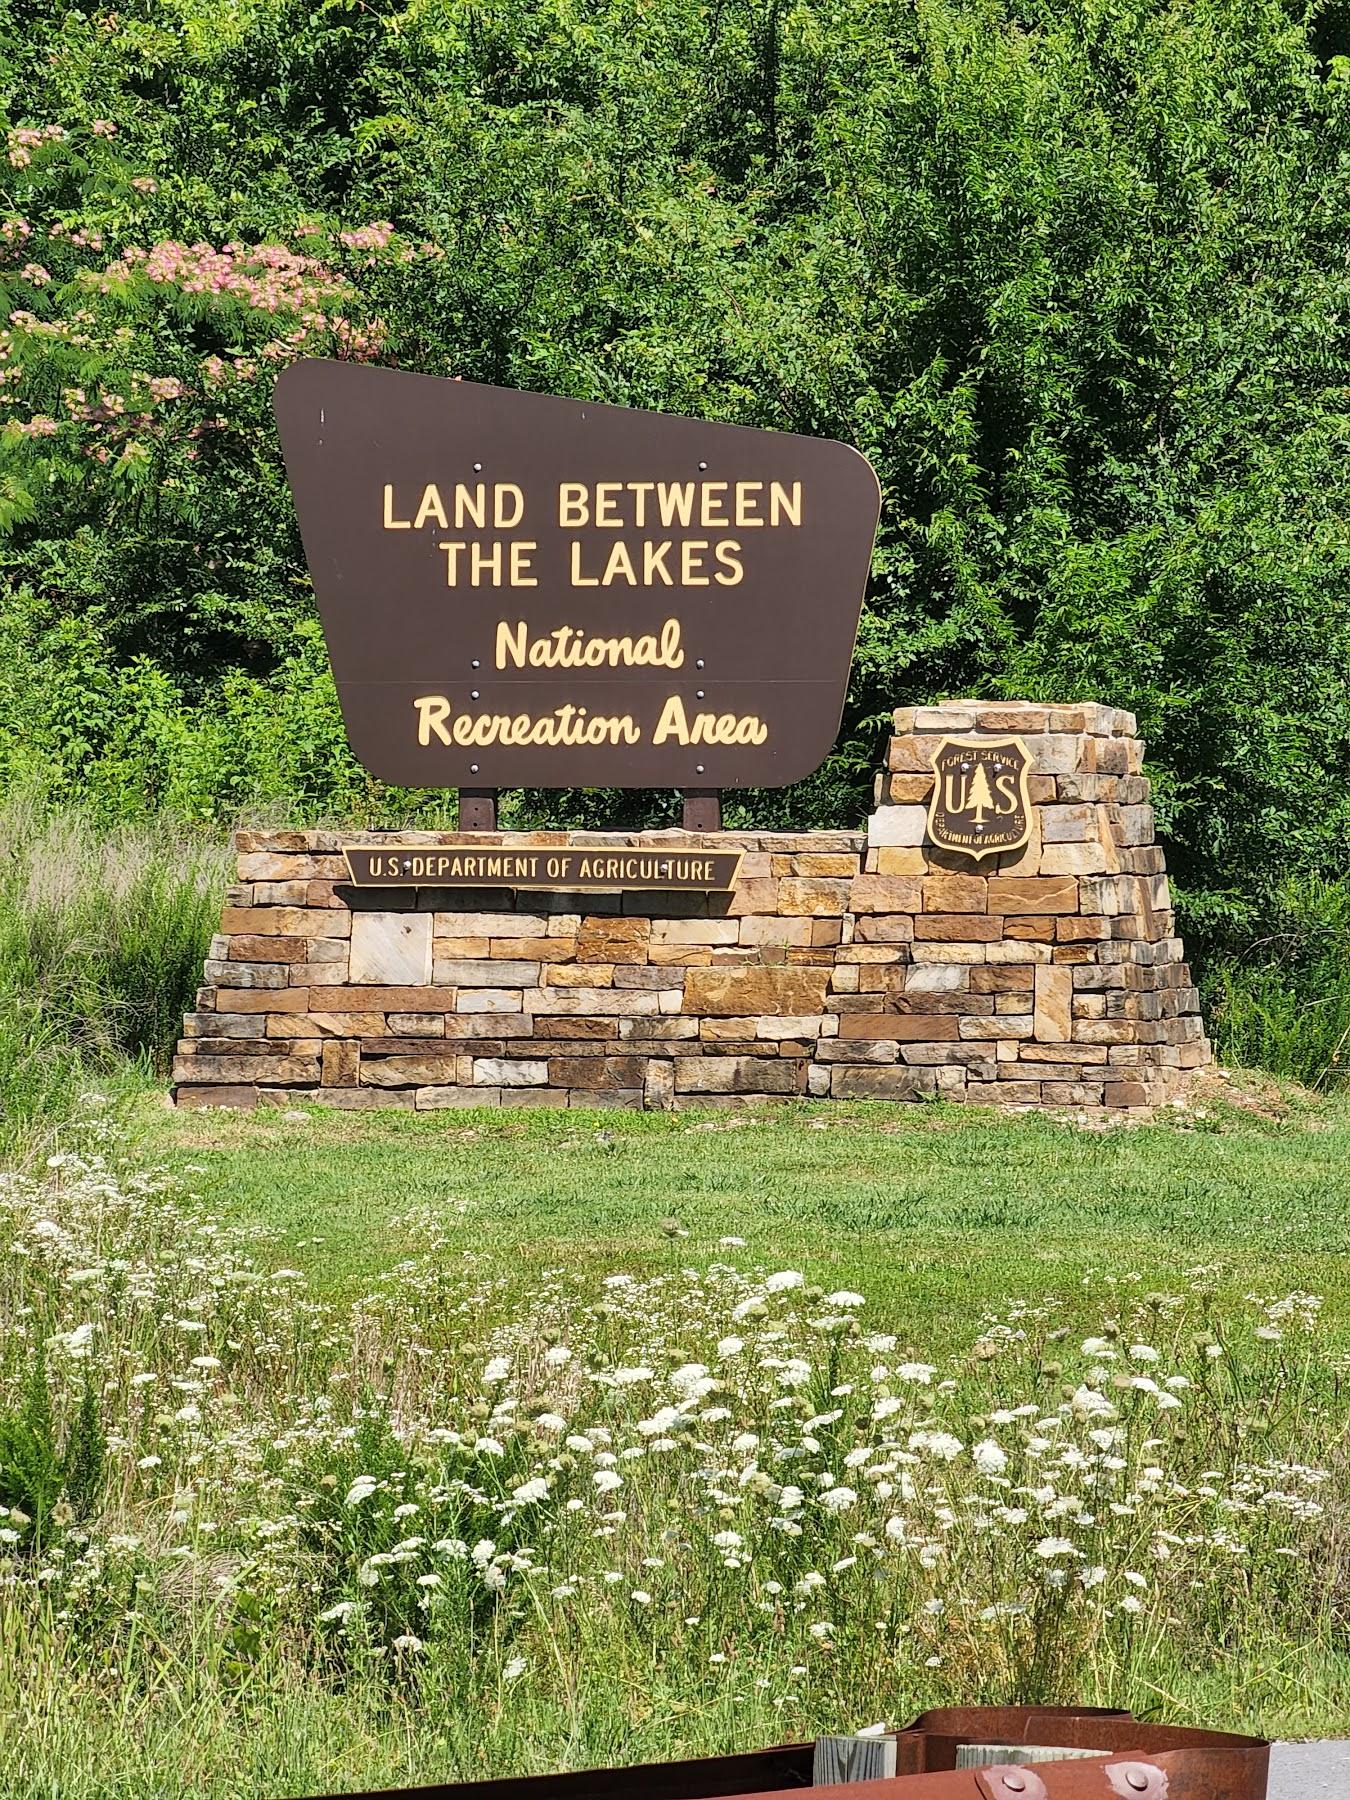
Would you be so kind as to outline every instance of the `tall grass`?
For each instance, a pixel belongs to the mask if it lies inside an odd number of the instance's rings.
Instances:
[[[102,831],[80,810],[50,810],[34,797],[11,795],[0,808],[0,1149],[10,1149],[41,1122],[63,1116],[82,1085],[137,1065],[157,1072],[165,1066],[200,974],[229,874],[225,847],[164,818]]]
[[[1270,930],[1244,952],[1219,962],[1208,980],[1206,998],[1217,1049],[1224,1062],[1289,1077],[1321,1091],[1344,1085],[1350,1077],[1350,879],[1335,882],[1313,879],[1287,885],[1279,894]]]

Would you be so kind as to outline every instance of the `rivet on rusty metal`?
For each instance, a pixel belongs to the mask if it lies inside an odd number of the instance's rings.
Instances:
[[[1132,1800],[1144,1795],[1147,1800],[1166,1800],[1169,1788],[1169,1778],[1162,1769],[1154,1765],[1133,1762],[1107,1765],[1104,1771],[1114,1793]]]

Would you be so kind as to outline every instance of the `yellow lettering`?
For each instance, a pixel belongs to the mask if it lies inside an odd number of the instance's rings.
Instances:
[[[561,528],[572,528],[583,527],[589,523],[589,510],[586,484],[564,482],[559,484],[558,495],[558,523]]]
[[[495,528],[505,530],[513,529],[522,520],[524,509],[524,496],[519,486],[511,483],[500,483],[493,486],[493,520]],[[514,502],[514,510],[510,516],[506,516],[506,504],[509,498]]]
[[[508,621],[500,621],[497,626],[495,660],[496,668],[506,668],[508,656],[517,668],[524,668],[526,659],[527,629],[526,621],[517,622],[514,638]]]
[[[393,498],[393,489],[392,484],[383,484],[383,528],[387,530],[411,529],[411,521],[404,519],[397,519],[392,516]]]
[[[701,485],[701,499],[700,522],[704,528],[729,526],[731,521],[721,509],[724,503],[721,497],[726,494],[729,483],[719,482],[706,482]]]
[[[624,522],[615,507],[615,499],[623,490],[623,484],[619,482],[599,482],[594,486],[595,504],[593,524],[597,527],[606,528],[620,528]]]
[[[581,571],[581,560],[582,546],[580,541],[573,540],[571,546],[571,582],[574,587],[596,587],[600,585],[599,577],[584,576]]]
[[[447,554],[447,586],[457,586],[458,574],[458,554],[467,547],[463,540],[439,541],[436,547]]]
[[[466,515],[473,525],[481,529],[486,525],[486,495],[485,484],[479,482],[471,489],[464,484],[455,484],[455,529],[464,530]]]
[[[451,745],[451,736],[444,728],[444,721],[451,713],[451,704],[444,695],[430,695],[416,698],[413,703],[418,713],[418,744],[425,747],[429,744],[433,733],[445,745]]]
[[[419,507],[413,523],[414,529],[420,529],[430,517],[442,529],[448,528],[449,522],[444,510],[438,488],[435,484],[428,484],[424,489]]]
[[[490,585],[497,586],[501,585],[502,575],[502,555],[503,547],[499,542],[488,548],[476,543],[471,546],[471,584],[475,587],[480,586],[483,573],[489,571],[491,578]]]
[[[637,586],[637,579],[630,556],[623,540],[618,540],[612,547],[602,579],[601,585],[609,586],[617,579],[621,578],[631,586]]]
[[[703,567],[702,553],[710,547],[707,540],[688,539],[681,542],[681,583],[686,586],[710,586],[710,578],[705,574],[700,573]]]
[[[756,509],[759,503],[758,496],[762,491],[763,483],[758,481],[742,481],[735,484],[735,523],[738,528],[763,527],[764,521]]]
[[[658,483],[656,489],[660,520],[663,527],[668,528],[675,522],[688,527],[692,519],[695,485],[692,481],[684,483]]]
[[[672,547],[672,541],[667,539],[658,544],[646,539],[643,544],[644,560],[644,585],[650,586],[654,584],[654,577],[658,575],[666,585],[674,585],[673,580],[664,560]]]
[[[688,745],[690,741],[689,729],[682,701],[678,695],[671,695],[665,703],[652,737],[653,745],[660,745],[673,736],[681,745]]]
[[[532,567],[532,553],[538,549],[537,542],[526,540],[512,540],[510,547],[510,585],[514,587],[539,586],[538,579],[527,573]]]
[[[800,481],[792,482],[790,491],[781,483],[775,481],[770,484],[770,525],[777,526],[785,517],[787,522],[795,526],[801,526],[802,486]]]
[[[726,586],[738,585],[743,579],[744,570],[738,555],[741,546],[737,540],[726,539],[719,542],[715,548],[716,559],[726,573],[718,572],[715,577],[718,584]]]
[[[635,523],[640,529],[646,526],[646,497],[656,487],[653,481],[639,481],[626,483],[628,490],[635,496],[635,506],[634,515]]]

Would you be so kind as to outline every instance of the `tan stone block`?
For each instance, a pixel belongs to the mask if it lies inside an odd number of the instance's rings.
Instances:
[[[839,1039],[861,1038],[903,1042],[949,1040],[958,1037],[958,1018],[953,1014],[879,1013],[850,1013],[839,1016]]]
[[[908,949],[902,944],[873,944],[857,942],[840,947],[836,952],[834,959],[836,966],[872,963],[898,963],[908,959]]]
[[[989,965],[970,971],[970,986],[973,993],[988,995],[999,995],[1020,992],[1033,992],[1036,965],[1029,963]]]
[[[958,1021],[960,1037],[964,1040],[986,1041],[993,1040],[1005,1041],[1032,1037],[1033,1030],[1033,1014],[1002,1014],[991,1017],[979,1015],[962,1015]]]
[[[359,1085],[360,1043],[347,1039],[330,1039],[322,1044],[321,1069],[321,1085],[343,1087]]]
[[[960,964],[927,964],[913,966],[902,970],[904,994],[950,994],[970,988],[974,991],[974,978],[980,970]]]
[[[653,1059],[648,1062],[643,1087],[643,1104],[649,1110],[670,1110],[674,1094],[674,1063],[667,1060]]]
[[[485,936],[466,937],[462,936],[445,937],[433,935],[433,957],[438,960],[472,960],[490,957],[494,941]]]
[[[1059,916],[1055,922],[1055,938],[1058,943],[1103,941],[1110,937],[1110,929],[1106,920],[1099,916]]]
[[[279,962],[273,963],[219,961],[209,958],[204,965],[205,978],[210,982],[228,982],[240,988],[276,989],[288,986],[288,966]]]
[[[474,1057],[473,1062],[473,1085],[502,1088],[545,1086],[548,1082],[548,1061],[541,1059],[513,1059]]]
[[[533,937],[550,935],[548,916],[541,914],[516,913],[509,911],[469,912],[438,910],[432,914],[435,938],[480,938]]]
[[[1023,1014],[1034,1011],[1034,985],[1026,988],[986,997],[993,1000],[992,1010],[996,1015],[1015,1014]]]
[[[838,1019],[834,1015],[821,1014],[794,1017],[772,1018],[761,1017],[755,1021],[752,1035],[761,1040],[783,1042],[795,1039],[808,1043],[818,1038],[836,1036],[838,1031]]]
[[[1079,910],[1078,884],[1072,876],[1040,877],[995,876],[989,879],[988,907],[989,913],[1009,915],[1074,913]]]
[[[774,878],[741,878],[730,896],[728,915],[737,917],[749,914],[774,914],[778,909],[778,881]]]
[[[295,1056],[226,1055],[222,1056],[180,1056],[174,1058],[172,1075],[175,1081],[198,1083],[213,1080],[221,1082],[296,1084],[317,1082],[319,1075],[319,1060],[317,1056]]]
[[[292,964],[306,961],[311,940],[301,937],[240,935],[225,939],[227,961],[242,962],[283,963]]]
[[[571,960],[575,954],[576,940],[571,936],[547,936],[535,938],[491,940],[489,960],[498,961],[518,960],[557,963]],[[445,960],[451,960],[447,951]]]
[[[309,988],[289,988],[281,990],[228,988],[222,986],[215,990],[215,1008],[220,1014],[272,1013],[302,1013],[308,1011],[310,1003]]]
[[[753,1018],[728,1018],[704,1017],[698,1021],[698,1036],[706,1043],[745,1043],[755,1039],[757,1021]]]
[[[788,877],[778,883],[778,913],[787,916],[830,916],[842,914],[849,905],[850,882],[846,879],[835,879]]]
[[[1048,846],[1053,844],[1094,841],[1098,834],[1098,807],[1085,803],[1048,805],[1040,809],[1040,821],[1043,844]]]
[[[551,988],[586,987],[591,988],[612,986],[615,972],[615,965],[562,963],[542,966],[540,979],[541,985]]]
[[[313,1098],[322,1106],[342,1110],[412,1110],[415,1104],[415,1089],[386,1089],[367,1087],[318,1089]]]
[[[999,949],[1000,945],[975,942],[935,942],[914,942],[910,950],[911,959],[916,964],[975,964],[985,961],[989,952]]]
[[[1003,936],[1005,940],[1015,942],[1032,942],[1051,943],[1056,937],[1057,916],[1026,915],[1008,918],[1003,921]]]
[[[701,1020],[692,1016],[663,1016],[638,1018],[626,1017],[617,1020],[617,1035],[624,1040],[641,1040],[652,1043],[688,1041],[699,1037]],[[608,1023],[614,1030],[614,1022],[550,1020],[548,1025],[549,1035],[556,1035],[564,1024],[585,1025]]]
[[[880,846],[871,853],[876,859],[876,874],[885,877],[903,877],[922,876],[927,868],[927,859],[922,849]]]
[[[859,992],[860,982],[860,965],[852,964],[837,964],[830,975],[829,992],[836,994],[855,994]]]
[[[872,1099],[911,1101],[929,1098],[937,1093],[937,1079],[935,1070],[918,1067],[903,1066],[887,1067],[854,1066],[837,1066],[832,1074],[831,1093],[834,1098],[859,1100]]]
[[[829,969],[754,965],[737,968],[688,968],[684,978],[684,1011],[718,1016],[799,1015],[822,1013],[829,979]]]
[[[1006,940],[998,943],[992,943],[986,946],[986,960],[991,963],[1002,964],[1031,962],[1036,963],[1049,963],[1053,960],[1052,949],[1049,944],[1036,941],[1012,941]]]
[[[1003,935],[1004,920],[979,913],[935,913],[918,915],[914,921],[915,941],[984,942],[998,941]]]
[[[731,945],[744,940],[740,935],[745,921],[728,918],[689,918],[685,919],[658,919],[651,922],[651,945],[694,945],[698,946]]]
[[[371,911],[353,914],[350,919],[351,933],[350,979],[353,984],[426,985],[432,979],[432,916],[428,914]]]
[[[922,805],[885,805],[873,812],[867,823],[867,839],[869,848],[894,847],[917,848],[925,842],[927,826],[927,811]]]
[[[577,934],[579,944],[585,944],[595,937],[630,944],[645,943],[652,933],[652,920],[645,916],[584,915]]]
[[[773,1093],[785,1095],[804,1093],[806,1084],[806,1066],[804,1061],[790,1061],[764,1057],[730,1057],[690,1057],[678,1059],[674,1067],[675,1089],[677,1093]]]
[[[676,968],[708,965],[713,959],[713,948],[680,945],[650,944],[648,951],[648,964],[654,967]]]
[[[212,1108],[225,1108],[251,1110],[259,1104],[257,1088],[250,1084],[220,1083],[209,1085],[180,1085],[174,1090],[173,1100],[176,1107],[186,1110],[200,1110]]]
[[[349,935],[352,915],[331,910],[289,907],[227,908],[223,908],[220,928],[222,933],[232,936],[241,935],[319,937],[337,937]]]
[[[368,1086],[400,1088],[430,1085],[453,1084],[459,1081],[462,1063],[471,1063],[473,1059],[452,1054],[391,1055],[376,1057],[366,1056],[361,1062],[361,1083]]]
[[[539,1016],[563,1015],[609,1017],[652,1015],[661,1012],[664,994],[655,990],[599,988],[549,988],[541,989],[530,1001],[531,1010]]]
[[[914,937],[914,919],[912,915],[906,914],[865,914],[857,918],[855,928],[855,942],[862,944],[908,944]]]
[[[503,1015],[514,1016],[529,1011],[524,996],[526,990],[475,988],[456,990],[454,1001],[454,1012],[459,1015]],[[528,990],[533,995],[540,990]]]
[[[594,935],[588,938],[577,940],[575,954],[578,965],[613,967],[618,964],[645,965],[648,960],[648,945],[645,941]]]
[[[451,988],[499,988],[533,986],[540,980],[541,966],[538,961],[490,959],[482,960],[443,959],[436,963],[436,986]]]
[[[1040,871],[1043,876],[1068,875],[1088,875],[1108,872],[1114,863],[1119,863],[1101,842],[1094,841],[1089,843],[1062,843],[1044,846],[1040,861]]]
[[[914,773],[931,775],[933,758],[944,734],[937,733],[927,734],[907,733],[890,738],[887,751],[887,770],[892,773]]]
[[[265,1029],[266,1021],[263,1015],[223,1015],[208,1011],[188,1013],[184,1019],[184,1031],[187,1039],[202,1037],[244,1039],[260,1039],[271,1034]]]
[[[848,896],[848,909],[856,914],[899,914],[916,912],[920,907],[923,883],[914,876],[863,874],[853,879]]]
[[[637,1055],[586,1058],[582,1057],[549,1057],[549,1086],[592,1089],[642,1087],[645,1078],[647,1058]]]
[[[982,914],[988,911],[989,878],[983,875],[950,873],[929,873],[922,882],[922,911],[929,913]]]
[[[415,1110],[455,1110],[500,1104],[500,1091],[459,1085],[435,1085],[417,1089],[415,1095]]]
[[[808,852],[795,857],[791,874],[802,877],[835,878],[850,878],[858,872],[858,855],[851,853]]]
[[[388,1015],[388,1028],[393,1035],[427,1038],[442,1038],[445,1032],[445,1017],[443,1013],[397,1013]]]
[[[1148,1088],[1143,1083],[1127,1081],[1108,1082],[1104,1086],[1102,1098],[1104,1106],[1115,1108],[1133,1108],[1144,1107],[1152,1103]]]
[[[1041,965],[1036,968],[1034,980],[1034,1037],[1041,1042],[1062,1042],[1071,1040],[1074,1034],[1072,1013],[1073,989],[1072,970],[1066,967]]]
[[[873,794],[877,806],[889,804],[921,804],[926,807],[931,795],[934,776],[930,773],[878,774]]]

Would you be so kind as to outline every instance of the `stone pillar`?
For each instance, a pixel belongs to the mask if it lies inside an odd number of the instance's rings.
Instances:
[[[950,1048],[951,1061],[965,1068],[964,1097],[1055,1104],[1146,1105],[1167,1098],[1182,1073],[1210,1062],[1211,1054],[1175,922],[1133,715],[1098,703],[1049,707],[1023,702],[952,701],[939,706],[898,709],[868,828],[865,870],[881,879],[922,879],[921,898],[900,1005],[950,1007],[957,1013],[959,1038]],[[1028,754],[1029,833],[1022,848],[979,857],[935,844],[930,821],[934,756],[946,739],[1017,739]],[[983,1044],[983,1056],[971,1062],[974,1043]]]

